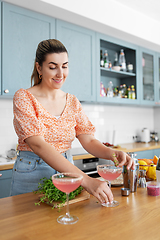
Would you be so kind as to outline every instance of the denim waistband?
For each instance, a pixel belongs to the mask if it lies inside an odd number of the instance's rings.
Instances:
[[[19,157],[26,157],[26,156],[30,158],[31,160],[32,158],[35,159],[35,158],[40,161],[41,159],[43,161],[38,155],[33,152],[29,151],[19,151],[18,153]],[[68,159],[71,157],[72,157],[70,148],[69,150],[68,150],[63,153],[61,153],[62,155]]]

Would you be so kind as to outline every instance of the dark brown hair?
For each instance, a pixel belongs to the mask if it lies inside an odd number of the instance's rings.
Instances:
[[[36,68],[36,62],[38,62],[38,63],[41,67],[43,63],[46,59],[46,55],[48,54],[55,53],[59,53],[66,52],[68,54],[67,50],[63,44],[58,40],[54,39],[50,39],[42,41],[38,44],[38,46],[36,52],[36,56],[34,64],[34,68],[31,77],[31,87],[34,80],[34,86],[39,84],[40,83],[42,79],[39,78],[39,74]]]

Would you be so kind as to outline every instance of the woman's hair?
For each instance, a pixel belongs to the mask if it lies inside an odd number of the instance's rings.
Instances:
[[[38,62],[38,63],[41,67],[43,63],[46,59],[46,55],[48,54],[55,53],[61,53],[66,52],[68,54],[67,50],[63,44],[59,41],[55,39],[50,39],[42,41],[38,44],[38,46],[36,52],[36,56],[34,64],[34,68],[31,77],[31,87],[34,80],[34,86],[39,84],[40,83],[42,79],[39,76],[39,74],[36,68],[36,62]]]

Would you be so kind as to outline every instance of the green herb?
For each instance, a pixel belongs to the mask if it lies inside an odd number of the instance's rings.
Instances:
[[[56,188],[52,182],[52,178],[46,179],[48,178],[44,178],[39,180],[43,182],[41,183],[39,183],[38,186],[38,190],[33,192],[36,194],[39,193],[44,195],[41,197],[39,202],[35,203],[35,205],[40,205],[40,203],[42,203],[46,200],[47,200],[46,203],[50,203],[50,204],[54,202],[54,201],[59,202],[58,207],[60,209],[66,201],[66,193],[63,192]],[[79,194],[82,192],[83,188],[84,187],[80,186],[78,188],[69,194],[69,200],[73,199]],[[52,207],[55,208],[55,205]]]
[[[115,153],[113,155],[114,160],[113,161],[116,167],[117,166],[119,165],[119,163],[117,159]]]

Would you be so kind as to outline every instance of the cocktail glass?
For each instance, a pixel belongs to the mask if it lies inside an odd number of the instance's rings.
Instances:
[[[114,165],[109,164],[105,164],[103,165],[98,165],[97,168],[98,174],[103,178],[108,181],[110,189],[111,187],[111,183],[110,181],[114,180],[120,176],[123,170],[123,168],[121,167],[117,167]],[[114,207],[119,205],[119,202],[115,200],[114,200],[110,203],[111,202],[103,203],[102,204],[103,206],[108,207]]]
[[[81,184],[83,177],[82,175],[75,173],[60,173],[52,176],[52,181],[56,188],[57,188],[61,191],[66,193],[67,199],[66,214],[58,217],[57,221],[62,224],[73,224],[77,222],[78,221],[78,217],[76,216],[71,216],[69,212],[69,193],[77,189]]]

